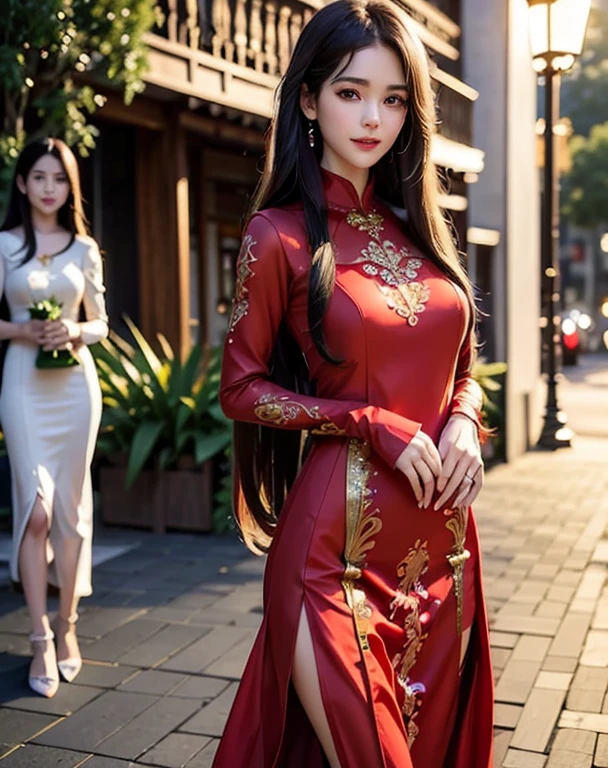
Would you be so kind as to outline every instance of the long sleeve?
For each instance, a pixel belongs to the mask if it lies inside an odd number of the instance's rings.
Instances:
[[[89,345],[96,343],[108,335],[108,320],[104,295],[105,291],[102,262],[101,256],[97,245],[94,240],[87,240],[87,248],[83,260],[83,271],[85,279],[85,287],[83,301],[86,318],[86,322],[81,323],[81,337],[84,344]]]
[[[237,264],[237,278],[232,313],[224,349],[220,397],[223,410],[229,418],[288,429],[305,430],[328,434],[341,434],[365,440],[392,468],[404,449],[419,429],[421,424],[382,408],[361,402],[319,398],[297,394],[270,382],[268,366],[279,328],[288,308],[292,275],[279,235],[272,222],[262,213],[252,217],[243,241]]]
[[[472,420],[478,427],[479,436],[483,439],[486,429],[482,422],[483,392],[477,381],[471,377],[472,363],[472,347],[473,337],[470,333],[460,351],[457,366],[454,391],[450,409],[450,415],[463,414]]]

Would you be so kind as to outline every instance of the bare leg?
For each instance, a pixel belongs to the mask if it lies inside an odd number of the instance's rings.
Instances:
[[[472,625],[462,632],[461,640],[460,661],[459,668],[462,672],[463,663],[464,663],[470,639]]]
[[[80,659],[80,653],[74,624],[79,600],[75,593],[77,570],[82,543],[81,538],[65,539],[61,557],[55,561],[61,587],[60,594],[58,619],[54,621],[54,627],[57,640],[57,655],[59,660],[72,659]]]
[[[296,642],[292,674],[292,680],[301,703],[317,735],[332,768],[341,768],[324,708],[320,688],[312,639],[304,605],[302,606]]]
[[[33,634],[44,635],[51,631],[47,611],[47,571],[46,548],[48,533],[48,516],[42,499],[38,496],[31,513],[21,544],[19,554],[19,575],[31,617]],[[33,660],[31,666],[31,674],[35,676],[56,676],[55,646],[50,642],[44,643],[35,642],[33,646]]]

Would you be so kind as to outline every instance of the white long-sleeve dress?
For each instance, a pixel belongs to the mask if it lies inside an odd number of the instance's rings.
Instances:
[[[101,340],[108,332],[101,258],[97,245],[92,238],[78,235],[66,251],[44,261],[34,258],[22,265],[25,251],[21,237],[6,231],[0,233],[0,293],[5,292],[12,322],[24,322],[30,319],[29,307],[36,301],[52,297],[63,304],[62,316],[78,323],[80,308],[83,303],[87,320],[82,327],[83,346],[77,351],[81,364],[70,368],[43,370],[34,367],[38,346],[22,340],[10,341],[5,361],[0,399],[0,421],[5,438],[12,474],[13,536],[11,578],[19,582],[18,558],[22,539],[37,496],[41,496],[51,519],[47,551],[50,583],[60,588],[60,573],[55,566],[67,541],[73,539],[81,541],[76,583],[76,595],[80,597],[91,594],[91,562],[93,516],[90,468],[101,417],[102,404],[100,386],[93,358],[87,346]]]

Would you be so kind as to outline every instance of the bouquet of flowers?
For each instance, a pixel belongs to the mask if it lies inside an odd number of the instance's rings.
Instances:
[[[36,359],[36,368],[45,369],[65,368],[74,366],[79,364],[78,360],[71,350],[67,349],[44,350],[41,346]],[[34,303],[29,309],[30,317],[37,320],[48,320],[53,321],[61,318],[63,305],[57,302],[55,298],[51,297]]]

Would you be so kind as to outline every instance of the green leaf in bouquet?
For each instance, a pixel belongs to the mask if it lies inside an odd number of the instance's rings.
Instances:
[[[40,345],[35,362],[35,367],[42,370],[59,369],[63,369],[80,365],[79,359],[74,355],[70,349],[60,349],[46,350]],[[62,315],[62,304],[57,302],[54,296],[36,302],[29,307],[29,314],[32,319],[54,321],[60,319]]]
[[[32,319],[37,319],[54,321],[60,319],[62,313],[63,303],[58,303],[54,296],[33,303],[29,308],[29,312]]]
[[[36,368],[41,370],[62,369],[68,368],[80,365],[79,361],[69,349],[65,349],[45,350],[41,347],[38,352],[35,363]]]

